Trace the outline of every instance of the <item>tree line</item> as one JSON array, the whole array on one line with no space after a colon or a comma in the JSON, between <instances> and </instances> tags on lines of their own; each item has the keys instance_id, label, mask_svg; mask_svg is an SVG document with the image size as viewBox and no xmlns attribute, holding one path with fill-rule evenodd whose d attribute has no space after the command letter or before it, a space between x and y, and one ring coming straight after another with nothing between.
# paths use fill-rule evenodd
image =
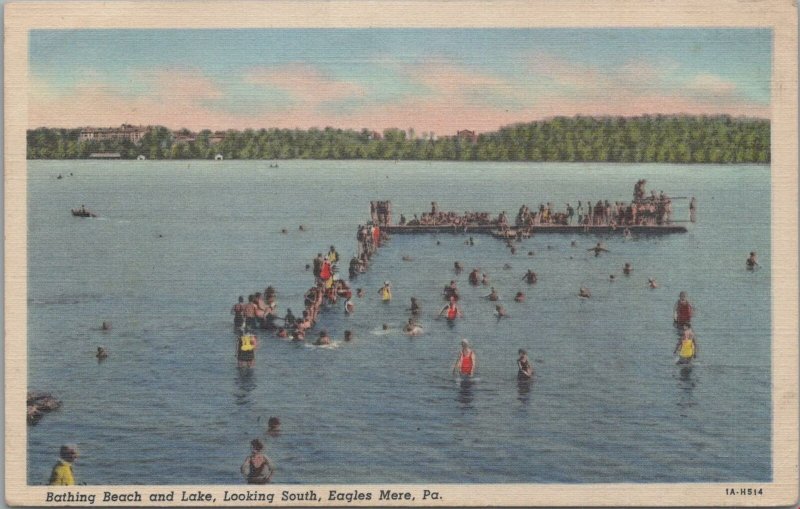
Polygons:
<instances>
[{"instance_id":1,"label":"tree line","mask_svg":"<svg viewBox=\"0 0 800 509\"><path fill-rule=\"evenodd\" d=\"M342 159L485 161L712 163L770 163L770 120L726 116L646 115L636 117L556 117L551 119L510 125L475 137L439 136L431 132L416 134L413 129L388 128L379 135L370 130L316 129L265 129L227 130L222 141L213 143L211 130L200 131L192 141L184 141L187 135L193 135L187 130L174 132L163 126L152 127L138 144L125 140L79 141L80 129L40 128L27 131L27 159L82 159L99 152L117 152L125 159L134 159L143 154L148 159L212 159L219 153L226 159Z\"/></svg>"}]
</instances>

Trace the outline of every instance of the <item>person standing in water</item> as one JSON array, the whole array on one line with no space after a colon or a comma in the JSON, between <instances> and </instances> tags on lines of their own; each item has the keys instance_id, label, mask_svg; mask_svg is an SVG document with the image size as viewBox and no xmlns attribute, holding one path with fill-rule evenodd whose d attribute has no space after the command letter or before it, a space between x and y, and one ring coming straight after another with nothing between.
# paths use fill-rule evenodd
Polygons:
<instances>
[{"instance_id":1,"label":"person standing in water","mask_svg":"<svg viewBox=\"0 0 800 509\"><path fill-rule=\"evenodd\" d=\"M232 308L230 313L234 316L234 329L238 330L244 324L245 320L245 310L244 297L239 295L238 301Z\"/></svg>"},{"instance_id":2,"label":"person standing in water","mask_svg":"<svg viewBox=\"0 0 800 509\"><path fill-rule=\"evenodd\" d=\"M532 378L533 374L533 369L531 364L528 358L527 353L524 349L519 349L518 354L519 356L517 361L518 367L518 372L517 376L519 380L528 380Z\"/></svg>"},{"instance_id":3,"label":"person standing in water","mask_svg":"<svg viewBox=\"0 0 800 509\"><path fill-rule=\"evenodd\" d=\"M255 350L258 344L257 337L253 334L247 331L243 331L237 338L236 354L239 368L245 367L250 368L254 367L255 355Z\"/></svg>"},{"instance_id":4,"label":"person standing in water","mask_svg":"<svg viewBox=\"0 0 800 509\"><path fill-rule=\"evenodd\" d=\"M269 483L274 473L274 468L267 456L263 454L264 445L262 441L258 439L251 440L251 454L247 456L240 469L248 484L265 484Z\"/></svg>"},{"instance_id":5,"label":"person standing in water","mask_svg":"<svg viewBox=\"0 0 800 509\"><path fill-rule=\"evenodd\" d=\"M421 311L421 308L416 298L415 297L411 297L410 302L411 300L410 308L407 310L411 312L411 314L415 317L419 315Z\"/></svg>"},{"instance_id":6,"label":"person standing in water","mask_svg":"<svg viewBox=\"0 0 800 509\"><path fill-rule=\"evenodd\" d=\"M463 376L473 377L477 364L477 360L475 352L470 347L467 339L461 339L461 349L456 360L452 371L454 375L458 372Z\"/></svg>"},{"instance_id":7,"label":"person standing in water","mask_svg":"<svg viewBox=\"0 0 800 509\"><path fill-rule=\"evenodd\" d=\"M49 485L58 486L70 486L75 484L73 465L78 456L78 450L76 445L70 444L61 446L59 454L59 459L55 466L53 467L49 481Z\"/></svg>"},{"instance_id":8,"label":"person standing in water","mask_svg":"<svg viewBox=\"0 0 800 509\"><path fill-rule=\"evenodd\" d=\"M690 324L694 313L694 308L688 300L686 292L682 291L679 295L679 300L675 303L673 315L674 322L678 327L682 327L687 324Z\"/></svg>"},{"instance_id":9,"label":"person standing in water","mask_svg":"<svg viewBox=\"0 0 800 509\"><path fill-rule=\"evenodd\" d=\"M458 306L454 297L451 297L449 303L440 311L439 316L445 315L447 320L451 322L455 321L456 318L463 317L463 314Z\"/></svg>"},{"instance_id":10,"label":"person standing in water","mask_svg":"<svg viewBox=\"0 0 800 509\"><path fill-rule=\"evenodd\" d=\"M684 329L683 333L674 350L673 354L679 354L678 364L689 364L692 360L696 358L698 351L697 344L693 334L690 334L689 329Z\"/></svg>"},{"instance_id":11,"label":"person standing in water","mask_svg":"<svg viewBox=\"0 0 800 509\"><path fill-rule=\"evenodd\" d=\"M387 302L391 301L392 297L391 287L389 281L385 281L383 286L378 290L379 296L380 294L382 302Z\"/></svg>"},{"instance_id":12,"label":"person standing in water","mask_svg":"<svg viewBox=\"0 0 800 509\"><path fill-rule=\"evenodd\" d=\"M529 268L523 277L522 280L526 281L529 284L536 284L538 280L537 274L531 270Z\"/></svg>"},{"instance_id":13,"label":"person standing in water","mask_svg":"<svg viewBox=\"0 0 800 509\"><path fill-rule=\"evenodd\" d=\"M753 270L760 266L757 261L757 256L756 252L750 252L749 256L746 261L746 266L748 270Z\"/></svg>"}]
</instances>

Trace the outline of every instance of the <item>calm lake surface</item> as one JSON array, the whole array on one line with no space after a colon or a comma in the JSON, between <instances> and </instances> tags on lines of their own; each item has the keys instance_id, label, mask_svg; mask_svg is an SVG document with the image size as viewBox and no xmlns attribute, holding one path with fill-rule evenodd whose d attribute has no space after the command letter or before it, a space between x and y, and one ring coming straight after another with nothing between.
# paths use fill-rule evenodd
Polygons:
<instances>
[{"instance_id":1,"label":"calm lake surface","mask_svg":"<svg viewBox=\"0 0 800 509\"><path fill-rule=\"evenodd\" d=\"M82 454L76 466L78 481L93 484L237 484L251 438L262 437L277 468L276 483L497 482L568 483L771 480L770 167L755 165L720 166L288 161L271 170L266 162L214 162L28 161L29 388L54 392L64 405L28 430L28 483L45 484L61 443L78 442ZM262 337L254 370L241 374L236 366L230 309L237 297L275 286L280 311L302 312L302 295L314 280L304 266L333 243L346 261L354 253L356 226L369 218L369 200L390 199L397 218L428 210L433 199L444 210L506 210L513 217L521 204L630 200L638 178L647 178L649 188L698 199L698 220L686 233L624 241L620 235L604 239L610 252L596 258L585 251L599 239L592 235L543 234L522 242L515 256L498 240L476 234L474 247L464 245L465 235L394 236L352 286L366 289L354 315L346 318L340 305L321 314L321 323L338 343L349 328L357 339L328 350ZM683 289L695 306L699 355L690 371L675 366L672 306ZM462 336L470 339L478 357L478 381L463 387L449 374ZM444 303L439 292L452 279L458 280L465 317L452 328L434 317ZM511 318L496 321L486 287L469 288L466 272L479 266L499 292ZM422 301L425 335L411 339L400 334L411 295ZM537 375L532 385L518 386L516 379L516 352L526 347ZM284 430L278 438L263 435L269 416L280 416ZM384 306L376 294L384 279L394 284L394 301ZM757 250L762 269L748 273L744 262L750 250ZM73 218L68 209L85 204L99 219ZM520 280L528 267L539 273L539 284L530 287ZM109 359L98 365L93 353L100 344L110 351ZM675 219L688 219L688 201L678 201ZM590 287L594 296L585 302L575 296L581 285ZM529 295L525 304L512 301L519 289ZM633 276L620 273L625 261L634 264ZM456 259L467 269L458 277L452 271ZM109 333L98 330L103 319L114 323ZM661 288L647 289L647 277L657 278ZM384 322L392 326L389 334L376 334Z\"/></svg>"}]
</instances>

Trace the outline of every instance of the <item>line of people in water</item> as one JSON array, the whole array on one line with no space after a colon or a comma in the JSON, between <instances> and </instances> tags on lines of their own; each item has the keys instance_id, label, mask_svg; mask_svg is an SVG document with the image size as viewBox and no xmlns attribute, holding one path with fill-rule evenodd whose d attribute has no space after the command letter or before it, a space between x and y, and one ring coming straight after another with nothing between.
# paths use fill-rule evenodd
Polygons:
<instances>
[{"instance_id":1,"label":"line of people in water","mask_svg":"<svg viewBox=\"0 0 800 509\"><path fill-rule=\"evenodd\" d=\"M349 282L339 276L337 265L341 256L332 244L326 255L319 253L305 269L313 271L314 285L305 292L303 314L297 318L289 307L283 317L277 315L277 294L273 286L268 286L263 293L257 292L248 296L247 303L242 295L231 309L236 337L236 357L240 368L252 368L255 361L255 353L259 345L256 330L275 334L277 338L305 341L307 332L317 325L320 314L324 307L332 307L343 301L344 313L349 315L355 312L352 289ZM350 280L366 271L370 259L389 237L375 224L359 225L356 237L358 254L351 259L349 270ZM332 344L332 340L324 328L313 344L319 346ZM391 287L387 281L379 291L384 301L391 301ZM344 334L344 341L350 341L353 337L352 331L348 330ZM363 297L363 291L358 288L357 297Z\"/></svg>"}]
</instances>

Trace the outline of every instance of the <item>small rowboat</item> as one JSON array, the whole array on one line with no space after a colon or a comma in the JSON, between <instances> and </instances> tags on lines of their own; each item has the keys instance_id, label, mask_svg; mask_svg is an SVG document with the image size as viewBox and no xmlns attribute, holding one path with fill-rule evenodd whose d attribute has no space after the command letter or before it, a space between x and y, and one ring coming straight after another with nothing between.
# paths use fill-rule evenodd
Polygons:
<instances>
[{"instance_id":1,"label":"small rowboat","mask_svg":"<svg viewBox=\"0 0 800 509\"><path fill-rule=\"evenodd\" d=\"M83 209L71 209L71 212L73 216L79 217L83 217L87 218L89 217L93 218L97 217L97 215L87 210Z\"/></svg>"}]
</instances>

